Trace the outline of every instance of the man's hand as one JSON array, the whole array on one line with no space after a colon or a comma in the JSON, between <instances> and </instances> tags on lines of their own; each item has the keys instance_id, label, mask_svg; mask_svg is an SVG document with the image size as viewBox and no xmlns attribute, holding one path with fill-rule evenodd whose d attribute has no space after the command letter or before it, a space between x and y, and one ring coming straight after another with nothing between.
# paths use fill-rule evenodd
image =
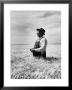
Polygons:
<instances>
[{"instance_id":1,"label":"man's hand","mask_svg":"<svg viewBox=\"0 0 72 90\"><path fill-rule=\"evenodd\" d=\"M36 50L33 48L29 50L32 52Z\"/></svg>"}]
</instances>

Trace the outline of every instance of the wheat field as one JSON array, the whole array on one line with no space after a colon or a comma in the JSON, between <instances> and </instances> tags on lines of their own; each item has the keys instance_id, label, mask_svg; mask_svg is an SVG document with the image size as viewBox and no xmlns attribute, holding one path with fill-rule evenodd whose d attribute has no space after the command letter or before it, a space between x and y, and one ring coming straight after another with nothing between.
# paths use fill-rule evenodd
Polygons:
<instances>
[{"instance_id":1,"label":"wheat field","mask_svg":"<svg viewBox=\"0 0 72 90\"><path fill-rule=\"evenodd\" d=\"M54 52L52 50L54 49L52 47L51 52L49 51L49 53L48 53L47 51L47 55L48 54L47 56L47 59L40 58L40 59L33 57L32 53L30 52L29 48L25 48L25 47L23 48L19 46L19 48L16 48L17 46L15 48L13 47L12 46L11 53L11 79L61 79L61 62L60 51L58 51L58 48L56 52L56 48ZM48 57L49 54L50 53L50 57L49 55ZM54 56L53 54L54 53Z\"/></svg>"}]
</instances>

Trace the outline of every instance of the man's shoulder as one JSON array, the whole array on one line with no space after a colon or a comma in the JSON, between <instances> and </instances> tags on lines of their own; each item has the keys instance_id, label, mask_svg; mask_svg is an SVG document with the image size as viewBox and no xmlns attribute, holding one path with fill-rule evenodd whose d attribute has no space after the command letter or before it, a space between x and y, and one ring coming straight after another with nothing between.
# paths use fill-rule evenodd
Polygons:
<instances>
[{"instance_id":1,"label":"man's shoulder","mask_svg":"<svg viewBox=\"0 0 72 90\"><path fill-rule=\"evenodd\" d=\"M46 41L48 40L44 37L40 40L42 41Z\"/></svg>"}]
</instances>

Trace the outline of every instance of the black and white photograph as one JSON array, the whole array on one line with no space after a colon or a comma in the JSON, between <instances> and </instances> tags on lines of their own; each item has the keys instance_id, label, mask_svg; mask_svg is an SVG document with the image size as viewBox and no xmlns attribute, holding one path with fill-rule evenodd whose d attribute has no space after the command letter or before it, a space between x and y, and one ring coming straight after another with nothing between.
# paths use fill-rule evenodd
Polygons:
<instances>
[{"instance_id":1,"label":"black and white photograph","mask_svg":"<svg viewBox=\"0 0 72 90\"><path fill-rule=\"evenodd\" d=\"M11 79L61 79L61 12L59 11L12 11L10 12L11 26L11 44L10 42L11 48Z\"/></svg>"},{"instance_id":2,"label":"black and white photograph","mask_svg":"<svg viewBox=\"0 0 72 90\"><path fill-rule=\"evenodd\" d=\"M4 56L5 54L4 61L4 85L7 86L38 86L36 85L44 86L67 85L68 83L68 4L5 4L4 7L4 49Z\"/></svg>"}]
</instances>

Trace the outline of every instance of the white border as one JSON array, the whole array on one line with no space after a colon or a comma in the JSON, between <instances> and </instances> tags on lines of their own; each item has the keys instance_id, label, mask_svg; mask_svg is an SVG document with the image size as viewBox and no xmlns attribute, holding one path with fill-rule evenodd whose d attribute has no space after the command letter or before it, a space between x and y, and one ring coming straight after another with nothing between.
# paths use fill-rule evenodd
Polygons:
<instances>
[{"instance_id":1,"label":"white border","mask_svg":"<svg viewBox=\"0 0 72 90\"><path fill-rule=\"evenodd\" d=\"M69 14L69 4L4 4L4 86L6 87L15 86L19 87L17 86L24 86L22 87L27 86L68 86L68 33L69 25L68 27L69 23L68 18L69 17L68 12ZM20 80L14 79L10 79L10 11L13 11L11 10L15 10L17 11L22 10L20 11L24 10L23 11L27 10L26 11L32 10L36 11L34 10L46 10L50 11L53 10L57 11L55 10L60 10L61 12L61 67L62 71L61 69L62 77L61 75L62 79L50 79L52 80L48 79L24 79L22 80L18 79Z\"/></svg>"}]
</instances>

